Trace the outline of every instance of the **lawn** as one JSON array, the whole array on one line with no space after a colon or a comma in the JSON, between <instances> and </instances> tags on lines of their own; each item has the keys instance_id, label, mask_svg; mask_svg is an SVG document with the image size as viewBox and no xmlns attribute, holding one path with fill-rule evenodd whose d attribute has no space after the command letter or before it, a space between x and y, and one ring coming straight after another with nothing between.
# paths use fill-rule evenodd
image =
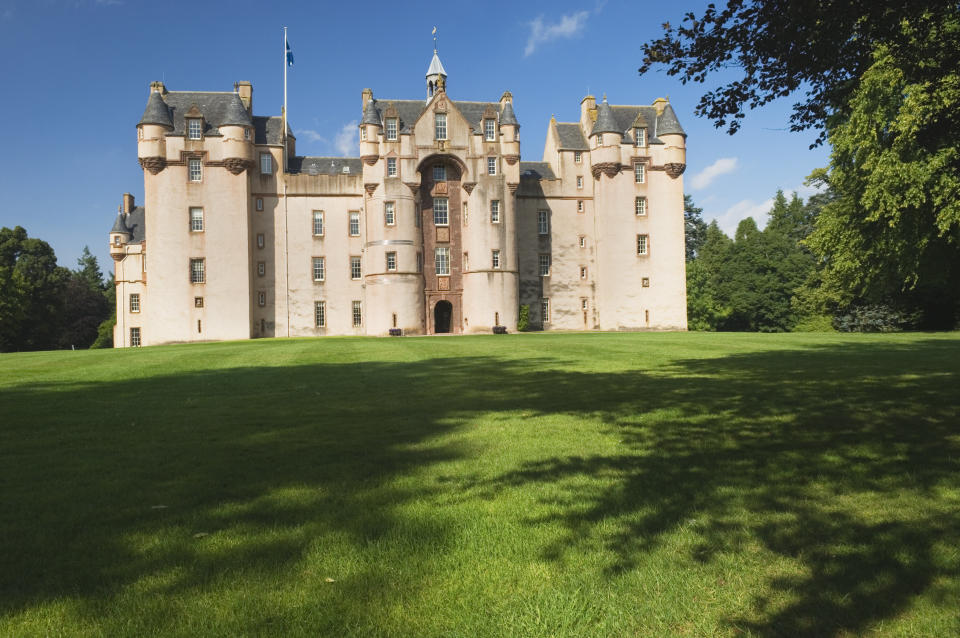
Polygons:
<instances>
[{"instance_id":1,"label":"lawn","mask_svg":"<svg viewBox=\"0 0 960 638\"><path fill-rule=\"evenodd\" d=\"M645 333L371 339L351 338L275 340L104 351L0 355L0 636L333 636L337 637L890 636L960 636L960 334L840 335L655 334Z\"/></svg>"}]
</instances>

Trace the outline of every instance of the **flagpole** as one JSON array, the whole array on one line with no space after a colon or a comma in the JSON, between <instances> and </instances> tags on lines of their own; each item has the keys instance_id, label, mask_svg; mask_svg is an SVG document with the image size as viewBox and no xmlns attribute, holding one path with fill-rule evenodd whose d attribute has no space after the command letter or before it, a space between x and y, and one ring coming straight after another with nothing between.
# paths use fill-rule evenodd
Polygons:
<instances>
[{"instance_id":1,"label":"flagpole","mask_svg":"<svg viewBox=\"0 0 960 638\"><path fill-rule=\"evenodd\" d=\"M283 60L284 76L284 100L282 114L282 131L284 152L283 161L284 172L286 171L287 163L287 69L288 65L287 40L287 27L284 26Z\"/></svg>"}]
</instances>

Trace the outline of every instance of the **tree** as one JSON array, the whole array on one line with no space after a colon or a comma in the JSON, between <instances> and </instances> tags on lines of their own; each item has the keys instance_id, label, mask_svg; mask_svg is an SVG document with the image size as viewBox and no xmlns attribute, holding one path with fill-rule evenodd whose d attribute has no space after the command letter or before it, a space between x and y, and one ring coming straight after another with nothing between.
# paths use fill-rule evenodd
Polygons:
<instances>
[{"instance_id":1,"label":"tree","mask_svg":"<svg viewBox=\"0 0 960 638\"><path fill-rule=\"evenodd\" d=\"M45 241L28 237L24 228L18 226L12 229L4 227L0 231L0 351L37 350L56 347L60 323L60 314L63 289L69 275L69 271L56 265L56 258L53 250Z\"/></svg>"},{"instance_id":2,"label":"tree","mask_svg":"<svg viewBox=\"0 0 960 638\"><path fill-rule=\"evenodd\" d=\"M58 341L59 348L88 348L98 339L98 327L113 314L114 309L109 302L102 278L102 274L95 256L85 246L82 254L78 261L78 269L72 272L63 289L63 320Z\"/></svg>"},{"instance_id":3,"label":"tree","mask_svg":"<svg viewBox=\"0 0 960 638\"><path fill-rule=\"evenodd\" d=\"M664 23L664 36L644 44L640 74L664 64L668 75L679 76L682 82L704 83L709 75L740 69L740 77L704 94L695 110L732 134L738 130L746 107L755 108L803 89L805 97L794 105L789 128L795 132L813 127L820 132L816 144L825 140L828 117L844 113L875 51L883 45L916 76L935 79L923 62L938 53L938 44L927 40L922 50L903 39L904 24L921 33L936 33L959 15L956 0L728 0L721 10L710 4L700 18L689 11L678 28ZM942 47L956 47L955 42L941 42Z\"/></svg>"},{"instance_id":4,"label":"tree","mask_svg":"<svg viewBox=\"0 0 960 638\"><path fill-rule=\"evenodd\" d=\"M686 245L686 261L689 262L696 257L700 248L705 240L707 225L702 218L702 213L703 209L695 206L690 195L684 195L685 247Z\"/></svg>"}]
</instances>

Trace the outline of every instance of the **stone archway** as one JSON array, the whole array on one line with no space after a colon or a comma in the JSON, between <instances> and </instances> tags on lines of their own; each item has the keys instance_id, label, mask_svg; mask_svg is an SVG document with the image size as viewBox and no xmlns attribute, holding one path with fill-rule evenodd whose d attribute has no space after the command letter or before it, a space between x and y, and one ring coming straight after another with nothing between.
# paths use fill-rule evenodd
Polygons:
<instances>
[{"instance_id":1,"label":"stone archway","mask_svg":"<svg viewBox=\"0 0 960 638\"><path fill-rule=\"evenodd\" d=\"M451 333L451 325L453 310L451 302L444 300L439 300L434 307L434 334Z\"/></svg>"}]
</instances>

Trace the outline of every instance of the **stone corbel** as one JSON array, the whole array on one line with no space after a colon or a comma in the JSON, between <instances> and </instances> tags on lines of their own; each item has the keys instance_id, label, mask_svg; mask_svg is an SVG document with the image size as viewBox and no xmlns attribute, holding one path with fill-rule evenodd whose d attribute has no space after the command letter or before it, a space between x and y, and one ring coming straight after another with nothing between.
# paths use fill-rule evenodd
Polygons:
<instances>
[{"instance_id":1,"label":"stone corbel","mask_svg":"<svg viewBox=\"0 0 960 638\"><path fill-rule=\"evenodd\" d=\"M473 191L477 184L476 182L462 182L462 188L466 191L468 195L471 195Z\"/></svg>"},{"instance_id":2,"label":"stone corbel","mask_svg":"<svg viewBox=\"0 0 960 638\"><path fill-rule=\"evenodd\" d=\"M603 163L594 164L591 169L594 179L599 179L601 174L604 174L611 178L615 176L619 173L622 166L619 162L601 162Z\"/></svg>"},{"instance_id":3,"label":"stone corbel","mask_svg":"<svg viewBox=\"0 0 960 638\"><path fill-rule=\"evenodd\" d=\"M675 179L684 173L686 166L684 163L666 163L664 167L667 174L671 178Z\"/></svg>"},{"instance_id":4,"label":"stone corbel","mask_svg":"<svg viewBox=\"0 0 960 638\"><path fill-rule=\"evenodd\" d=\"M514 154L509 155L504 155L504 159L507 163L507 164L512 166L518 162L521 156Z\"/></svg>"},{"instance_id":5,"label":"stone corbel","mask_svg":"<svg viewBox=\"0 0 960 638\"><path fill-rule=\"evenodd\" d=\"M411 191L413 195L417 195L421 184L414 182L403 182Z\"/></svg>"},{"instance_id":6,"label":"stone corbel","mask_svg":"<svg viewBox=\"0 0 960 638\"><path fill-rule=\"evenodd\" d=\"M148 170L151 174L156 175L166 167L166 159L163 157L150 157L146 158L139 158L139 163L144 170Z\"/></svg>"},{"instance_id":7,"label":"stone corbel","mask_svg":"<svg viewBox=\"0 0 960 638\"><path fill-rule=\"evenodd\" d=\"M226 158L223 163L224 167L233 175L238 175L248 168L252 168L254 164L252 161L240 158Z\"/></svg>"},{"instance_id":8,"label":"stone corbel","mask_svg":"<svg viewBox=\"0 0 960 638\"><path fill-rule=\"evenodd\" d=\"M366 155L361 157L361 159L366 165L371 166L375 165L379 158L379 155Z\"/></svg>"},{"instance_id":9,"label":"stone corbel","mask_svg":"<svg viewBox=\"0 0 960 638\"><path fill-rule=\"evenodd\" d=\"M365 183L364 186L368 196L372 196L380 183Z\"/></svg>"},{"instance_id":10,"label":"stone corbel","mask_svg":"<svg viewBox=\"0 0 960 638\"><path fill-rule=\"evenodd\" d=\"M514 194L517 190L519 186L519 183L513 183L509 182L508 181L507 186L511 194Z\"/></svg>"}]
</instances>

